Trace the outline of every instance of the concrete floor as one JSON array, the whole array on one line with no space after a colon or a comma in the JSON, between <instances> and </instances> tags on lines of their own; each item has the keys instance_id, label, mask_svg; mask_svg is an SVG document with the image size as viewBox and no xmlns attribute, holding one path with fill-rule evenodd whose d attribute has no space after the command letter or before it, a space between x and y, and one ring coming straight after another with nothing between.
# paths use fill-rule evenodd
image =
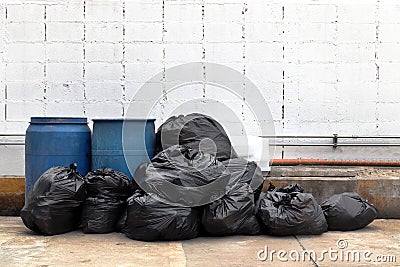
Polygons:
<instances>
[{"instance_id":1,"label":"concrete floor","mask_svg":"<svg viewBox=\"0 0 400 267\"><path fill-rule=\"evenodd\" d=\"M361 230L350 232L329 232L319 236L298 236L282 237L260 236L251 237L243 236L219 237L203 237L191 240L179 242L155 242L151 243L135 241L127 238L123 234L115 233L100 235L86 235L79 231L56 236L46 237L34 234L25 227L19 217L0 217L0 266L166 266L372 266L400 266L400 220L377 220L369 226ZM275 253L272 263L269 257L265 262L258 260L257 253L267 246L269 251L274 250L285 250L295 259L298 251L300 257L300 261L291 260L288 254L282 256L289 262L281 262ZM331 249L331 261L326 253L324 261L301 261L302 253L306 250L316 252L317 258L321 258L322 251ZM395 256L397 262L383 263L376 260L378 256ZM373 255L366 257L372 261L367 263L362 254L369 249ZM349 254L349 250L360 255L360 263L355 257ZM338 240L343 240L339 245L347 247L342 249L338 249ZM348 255L350 255L350 262L346 261ZM342 261L339 255L344 255ZM261 258L266 254L260 253ZM336 261L335 255L339 257Z\"/></svg>"}]
</instances>

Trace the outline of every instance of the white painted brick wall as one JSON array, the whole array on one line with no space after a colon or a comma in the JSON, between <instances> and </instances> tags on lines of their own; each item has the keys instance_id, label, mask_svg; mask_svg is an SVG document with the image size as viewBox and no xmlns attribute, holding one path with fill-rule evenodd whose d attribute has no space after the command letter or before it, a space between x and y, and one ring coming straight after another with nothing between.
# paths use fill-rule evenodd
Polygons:
<instances>
[{"instance_id":1,"label":"white painted brick wall","mask_svg":"<svg viewBox=\"0 0 400 267\"><path fill-rule=\"evenodd\" d=\"M113 43L118 42L123 40L123 26L121 23L115 22L106 23L100 22L89 22L87 23L86 24L86 40L93 42L100 41L115 42Z\"/></svg>"},{"instance_id":2,"label":"white painted brick wall","mask_svg":"<svg viewBox=\"0 0 400 267\"><path fill-rule=\"evenodd\" d=\"M9 62L11 63L7 63L6 68L5 77L6 75L6 81L21 81L40 80L44 78L44 65L39 63L23 63Z\"/></svg>"},{"instance_id":3,"label":"white painted brick wall","mask_svg":"<svg viewBox=\"0 0 400 267\"><path fill-rule=\"evenodd\" d=\"M123 92L122 87L120 82L107 82L99 81L101 82L93 81L89 81L87 82L86 83L86 98L90 101L101 101L112 100L117 101L122 99Z\"/></svg>"},{"instance_id":4,"label":"white painted brick wall","mask_svg":"<svg viewBox=\"0 0 400 267\"><path fill-rule=\"evenodd\" d=\"M7 113L7 120L14 121L26 121L26 118L32 116L44 116L44 103L42 102L36 101L32 102L24 101L12 102L14 101L8 101L6 109Z\"/></svg>"},{"instance_id":5,"label":"white painted brick wall","mask_svg":"<svg viewBox=\"0 0 400 267\"><path fill-rule=\"evenodd\" d=\"M400 106L400 6L394 1L346 1L324 0L309 1L219 0L188 0L170 1L140 0L78 1L22 0L0 2L0 132L12 133L24 131L31 116L38 115L104 117L122 117L130 100L145 81L166 68L182 63L208 61L230 66L249 77L259 88L268 102L279 134L296 135L344 134L357 135L400 135L400 118L397 114ZM183 100L175 101L171 97L153 112L161 122L164 114ZM316 151L284 148L284 157L316 156ZM162 85L134 104L139 113L152 95L162 95ZM249 113L239 105L238 110L245 121ZM204 96L213 96L206 88ZM249 97L244 89L243 96Z\"/></svg>"},{"instance_id":6,"label":"white painted brick wall","mask_svg":"<svg viewBox=\"0 0 400 267\"><path fill-rule=\"evenodd\" d=\"M155 75L163 71L163 64L156 62L149 62L145 64L139 63L128 63L125 65L126 71L126 80L129 81L133 81L143 83L150 79Z\"/></svg>"},{"instance_id":7,"label":"white painted brick wall","mask_svg":"<svg viewBox=\"0 0 400 267\"><path fill-rule=\"evenodd\" d=\"M84 116L84 104L81 102L67 102L61 101L63 102L52 102L46 103L46 116L67 116L80 117Z\"/></svg>"},{"instance_id":8,"label":"white painted brick wall","mask_svg":"<svg viewBox=\"0 0 400 267\"><path fill-rule=\"evenodd\" d=\"M171 62L175 62L179 64L190 62L198 62L202 61L203 51L203 49L202 44L198 44L178 43L170 43L165 45L165 60ZM183 54L182 51L186 51Z\"/></svg>"},{"instance_id":9,"label":"white painted brick wall","mask_svg":"<svg viewBox=\"0 0 400 267\"><path fill-rule=\"evenodd\" d=\"M81 22L49 22L48 21L46 31L47 29L47 40L50 41L82 41L84 36L84 24Z\"/></svg>"},{"instance_id":10,"label":"white painted brick wall","mask_svg":"<svg viewBox=\"0 0 400 267\"><path fill-rule=\"evenodd\" d=\"M117 44L113 43L90 43L85 46L86 56L87 61L92 62L96 61L101 62L119 62L122 60L123 52L123 45L118 43Z\"/></svg>"},{"instance_id":11,"label":"white painted brick wall","mask_svg":"<svg viewBox=\"0 0 400 267\"><path fill-rule=\"evenodd\" d=\"M155 42L160 42L162 41L163 31L162 23L154 23L132 22L127 22L125 25L125 40L128 41L132 41Z\"/></svg>"},{"instance_id":12,"label":"white painted brick wall","mask_svg":"<svg viewBox=\"0 0 400 267\"><path fill-rule=\"evenodd\" d=\"M60 63L49 63L46 65L46 69L47 79L51 81L73 81L82 79L83 68L83 64L81 63L67 63L64 62Z\"/></svg>"},{"instance_id":13,"label":"white painted brick wall","mask_svg":"<svg viewBox=\"0 0 400 267\"><path fill-rule=\"evenodd\" d=\"M19 41L44 41L45 24L43 23L20 22L16 22L14 23L9 23L7 26L7 37L8 41L12 42Z\"/></svg>"},{"instance_id":14,"label":"white painted brick wall","mask_svg":"<svg viewBox=\"0 0 400 267\"><path fill-rule=\"evenodd\" d=\"M44 62L46 58L45 53L45 45L42 43L12 43L7 46L7 49L5 57L5 58L7 62Z\"/></svg>"},{"instance_id":15,"label":"white painted brick wall","mask_svg":"<svg viewBox=\"0 0 400 267\"><path fill-rule=\"evenodd\" d=\"M50 5L46 6L46 19L49 21L82 21L84 18L84 6L83 2L79 1L66 1L66 4L62 5Z\"/></svg>"},{"instance_id":16,"label":"white painted brick wall","mask_svg":"<svg viewBox=\"0 0 400 267\"><path fill-rule=\"evenodd\" d=\"M14 4L8 5L6 6L7 12L7 20L11 22L19 21L30 21L28 22L37 21L43 21L44 19L44 14L45 6L43 5L29 4L31 5L21 3L19 4Z\"/></svg>"},{"instance_id":17,"label":"white painted brick wall","mask_svg":"<svg viewBox=\"0 0 400 267\"><path fill-rule=\"evenodd\" d=\"M47 60L51 62L82 62L84 53L83 52L83 44L79 43L58 42L56 43L50 43L46 44L46 52Z\"/></svg>"},{"instance_id":18,"label":"white painted brick wall","mask_svg":"<svg viewBox=\"0 0 400 267\"><path fill-rule=\"evenodd\" d=\"M91 21L118 21L122 20L123 12L122 1L116 0L112 0L108 1L88 1L86 4L86 20Z\"/></svg>"},{"instance_id":19,"label":"white painted brick wall","mask_svg":"<svg viewBox=\"0 0 400 267\"><path fill-rule=\"evenodd\" d=\"M7 82L7 100L14 101L38 101L43 100L44 92L44 88L45 86L43 82L35 81L13 81L15 82L9 81L11 82Z\"/></svg>"},{"instance_id":20,"label":"white painted brick wall","mask_svg":"<svg viewBox=\"0 0 400 267\"><path fill-rule=\"evenodd\" d=\"M83 102L85 98L84 97L85 88L82 81L51 81L47 82L46 99L49 101L59 101L64 100L74 102Z\"/></svg>"},{"instance_id":21,"label":"white painted brick wall","mask_svg":"<svg viewBox=\"0 0 400 267\"><path fill-rule=\"evenodd\" d=\"M86 78L86 79L100 81L111 80L120 81L118 80L122 78L122 65L117 63L116 63L94 62L96 63L87 63L85 68Z\"/></svg>"}]
</instances>

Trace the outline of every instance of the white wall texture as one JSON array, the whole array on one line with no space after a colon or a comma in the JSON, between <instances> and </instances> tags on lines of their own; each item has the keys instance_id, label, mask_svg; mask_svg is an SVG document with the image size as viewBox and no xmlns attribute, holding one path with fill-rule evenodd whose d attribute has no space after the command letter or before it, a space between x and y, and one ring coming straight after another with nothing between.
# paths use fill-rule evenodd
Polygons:
<instances>
[{"instance_id":1,"label":"white wall texture","mask_svg":"<svg viewBox=\"0 0 400 267\"><path fill-rule=\"evenodd\" d=\"M242 72L260 88L270 106L278 134L291 135L399 135L400 129L400 4L393 0L315 0L311 1L219 0L85 0L54 1L2 0L0 6L0 133L24 133L31 116L122 117L131 97L141 84L159 72L176 65L193 61L221 63ZM317 157L326 154L330 157L366 157L387 158L400 157L396 150L378 149L365 150L321 148L315 149L285 147L283 155L280 150L276 157Z\"/></svg>"}]
</instances>

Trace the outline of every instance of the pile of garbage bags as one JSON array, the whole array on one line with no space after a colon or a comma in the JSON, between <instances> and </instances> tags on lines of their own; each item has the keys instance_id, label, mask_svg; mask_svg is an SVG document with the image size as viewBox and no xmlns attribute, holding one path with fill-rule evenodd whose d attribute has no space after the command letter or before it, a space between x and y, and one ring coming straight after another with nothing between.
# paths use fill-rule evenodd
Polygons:
<instances>
[{"instance_id":1,"label":"pile of garbage bags","mask_svg":"<svg viewBox=\"0 0 400 267\"><path fill-rule=\"evenodd\" d=\"M201 235L223 236L230 235L254 235L265 234L282 236L287 235L311 235L321 234L329 230L352 230L364 227L373 221L377 215L377 209L355 193L345 193L333 196L319 205L311 194L305 192L304 188L297 184L277 188L271 184L266 191L262 193L263 179L261 170L255 162L250 162L237 156L227 135L222 126L212 118L201 114L192 114L185 116L171 117L157 130L157 153L150 162L144 163L137 168L132 182L125 174L108 168L92 171L84 178L76 172L76 168L54 167L45 172L36 183L32 193L21 213L21 217L28 228L41 234L52 235L74 230L80 226L84 233L106 233L114 231L122 232L131 239L146 241L191 239Z\"/></svg>"},{"instance_id":2,"label":"pile of garbage bags","mask_svg":"<svg viewBox=\"0 0 400 267\"><path fill-rule=\"evenodd\" d=\"M156 240L173 240L195 238L203 230L205 234L216 235L247 234L252 235L261 233L260 226L255 215L255 205L253 189L251 188L252 176L256 175L259 182L255 189L262 184L262 172L255 163L249 164L243 160L236 159L233 165L228 168L228 162L220 162L213 156L182 145L174 145L162 151L153 158L151 163L145 163L139 166L133 177L142 189L148 187L146 191L152 193L147 193L139 189L128 201L127 217L123 231L127 236L136 239L149 241ZM210 203L209 197L218 196L216 200ZM240 163L243 170L239 168Z\"/></svg>"}]
</instances>

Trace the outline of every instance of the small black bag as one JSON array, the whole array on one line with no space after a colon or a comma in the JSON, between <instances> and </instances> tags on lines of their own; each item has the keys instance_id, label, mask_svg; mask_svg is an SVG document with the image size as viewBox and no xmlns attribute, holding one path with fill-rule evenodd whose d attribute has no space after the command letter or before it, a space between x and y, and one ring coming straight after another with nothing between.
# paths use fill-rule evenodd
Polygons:
<instances>
[{"instance_id":1,"label":"small black bag","mask_svg":"<svg viewBox=\"0 0 400 267\"><path fill-rule=\"evenodd\" d=\"M328 199L324 201L321 205L326 219L328 224L329 230L336 230L347 231L359 229L364 227L371 223L377 216L377 209L371 204L362 198L355 192L348 192L340 194L334 195Z\"/></svg>"},{"instance_id":2,"label":"small black bag","mask_svg":"<svg viewBox=\"0 0 400 267\"><path fill-rule=\"evenodd\" d=\"M197 209L189 207L184 207L174 206L159 201L147 194L138 190L128 200L127 216L123 232L128 237L132 239L146 241L169 240L178 240L191 239L197 237L199 233L200 219L199 213Z\"/></svg>"},{"instance_id":3,"label":"small black bag","mask_svg":"<svg viewBox=\"0 0 400 267\"><path fill-rule=\"evenodd\" d=\"M120 217L125 207L127 198L132 192L132 186L129 178L124 173L108 168L103 168L95 171L89 172L85 178L86 187L88 196L83 205L82 218L82 229L84 233L108 233L114 231L114 228Z\"/></svg>"},{"instance_id":4,"label":"small black bag","mask_svg":"<svg viewBox=\"0 0 400 267\"><path fill-rule=\"evenodd\" d=\"M71 164L70 168L64 167L53 167L47 170L36 182L27 202L21 211L21 217L26 227L38 233L46 235L51 235L60 234L74 230L78 228L81 211L81 207L86 195L84 180L82 176L76 172L76 164Z\"/></svg>"},{"instance_id":5,"label":"small black bag","mask_svg":"<svg viewBox=\"0 0 400 267\"><path fill-rule=\"evenodd\" d=\"M241 235L255 235L261 233L261 228L255 214L254 194L249 184L245 183L238 183L228 193L221 198L204 207L202 219L202 225L207 234L214 235L230 235L234 234Z\"/></svg>"},{"instance_id":6,"label":"small black bag","mask_svg":"<svg viewBox=\"0 0 400 267\"><path fill-rule=\"evenodd\" d=\"M261 194L258 204L257 215L264 231L268 234L281 236L303 234L301 235L316 234L321 234L327 231L328 226L321 208L317 203L311 194L296 192L291 193L275 192L267 192Z\"/></svg>"}]
</instances>

